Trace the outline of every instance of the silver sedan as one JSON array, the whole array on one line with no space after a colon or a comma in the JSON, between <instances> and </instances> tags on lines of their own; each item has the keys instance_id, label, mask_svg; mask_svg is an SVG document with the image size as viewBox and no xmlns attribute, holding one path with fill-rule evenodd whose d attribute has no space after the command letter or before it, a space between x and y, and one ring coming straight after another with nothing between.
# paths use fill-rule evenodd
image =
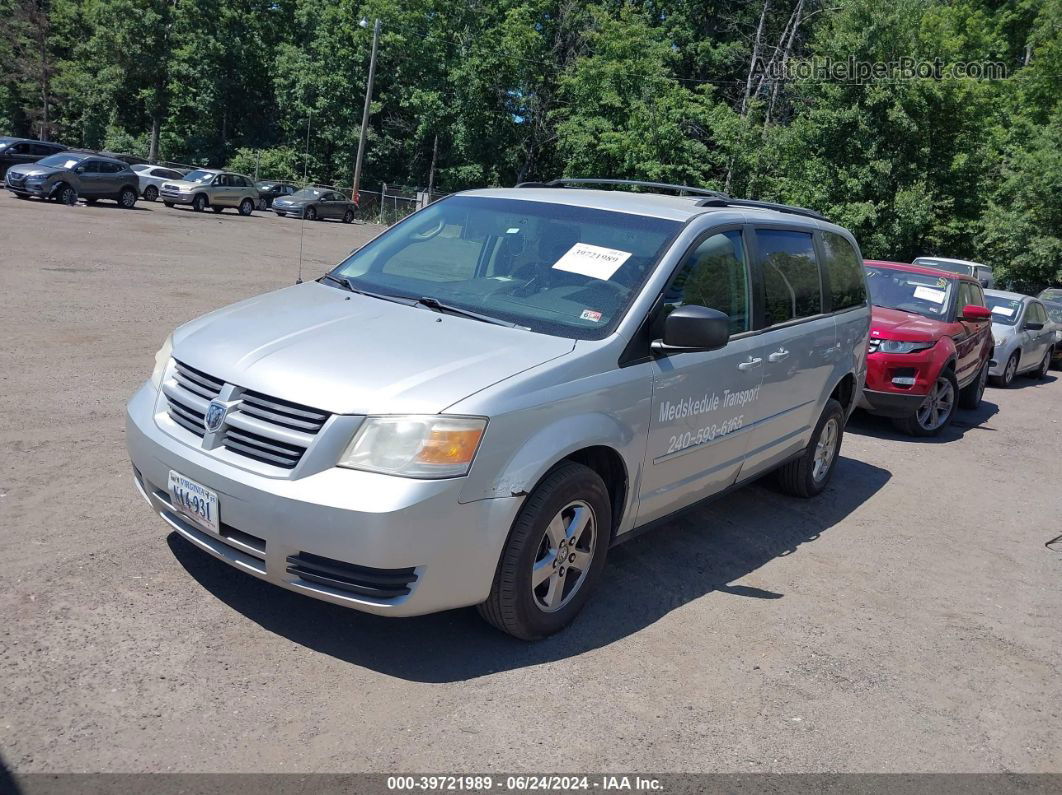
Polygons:
<instances>
[{"instance_id":1,"label":"silver sedan","mask_svg":"<svg viewBox=\"0 0 1062 795\"><path fill-rule=\"evenodd\" d=\"M992 311L994 350L990 366L990 374L997 385L1006 387L1011 385L1016 375L1023 373L1029 373L1041 378L1045 376L1050 366L1056 339L1057 326L1049 317L1043 304L1037 299L1017 293L993 290L985 290L986 305Z\"/></svg>"}]
</instances>

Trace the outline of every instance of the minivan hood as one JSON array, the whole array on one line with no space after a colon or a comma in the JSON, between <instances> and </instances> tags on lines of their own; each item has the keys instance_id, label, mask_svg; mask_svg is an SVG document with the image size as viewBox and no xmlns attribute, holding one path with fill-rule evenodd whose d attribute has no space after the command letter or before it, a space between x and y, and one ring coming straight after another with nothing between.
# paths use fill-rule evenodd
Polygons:
<instances>
[{"instance_id":1,"label":"minivan hood","mask_svg":"<svg viewBox=\"0 0 1062 795\"><path fill-rule=\"evenodd\" d=\"M333 413L358 414L437 413L460 400L495 383L574 350L574 341L415 308L311 282L269 293L226 307L182 326L173 335L173 356L184 363L230 383Z\"/></svg>"},{"instance_id":2,"label":"minivan hood","mask_svg":"<svg viewBox=\"0 0 1062 795\"><path fill-rule=\"evenodd\" d=\"M905 311L874 306L872 309L871 336L910 341L933 341L943 335L946 324L942 321L934 320L918 314Z\"/></svg>"}]
</instances>

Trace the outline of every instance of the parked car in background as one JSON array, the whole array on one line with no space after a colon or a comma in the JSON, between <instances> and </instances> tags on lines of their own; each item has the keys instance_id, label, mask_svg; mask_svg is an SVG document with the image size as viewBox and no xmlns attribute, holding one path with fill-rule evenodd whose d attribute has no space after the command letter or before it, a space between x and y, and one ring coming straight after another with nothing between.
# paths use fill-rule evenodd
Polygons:
<instances>
[{"instance_id":1,"label":"parked car in background","mask_svg":"<svg viewBox=\"0 0 1062 795\"><path fill-rule=\"evenodd\" d=\"M1054 326L1055 336L1052 355L1052 366L1058 369L1062 369L1062 302L1056 302L1044 300L1043 304L1050 321Z\"/></svg>"},{"instance_id":2,"label":"parked car in background","mask_svg":"<svg viewBox=\"0 0 1062 795\"><path fill-rule=\"evenodd\" d=\"M1044 302L1049 301L1062 303L1062 288L1047 288L1040 292L1037 297Z\"/></svg>"},{"instance_id":3,"label":"parked car in background","mask_svg":"<svg viewBox=\"0 0 1062 795\"><path fill-rule=\"evenodd\" d=\"M67 147L56 143L9 137L0 137L0 177L3 177L10 166L32 163L36 162L45 157L64 151Z\"/></svg>"},{"instance_id":4,"label":"parked car in background","mask_svg":"<svg viewBox=\"0 0 1062 795\"><path fill-rule=\"evenodd\" d=\"M274 199L272 207L277 216L300 217L310 221L330 218L341 220L345 223L353 222L358 205L336 191L320 188L308 187L300 190L289 197Z\"/></svg>"},{"instance_id":5,"label":"parked car in background","mask_svg":"<svg viewBox=\"0 0 1062 795\"><path fill-rule=\"evenodd\" d=\"M980 263L956 259L937 257L919 257L914 260L913 264L954 273L969 275L979 282L982 287L987 289L995 287L994 276L990 267Z\"/></svg>"},{"instance_id":6,"label":"parked car in background","mask_svg":"<svg viewBox=\"0 0 1062 795\"><path fill-rule=\"evenodd\" d=\"M287 182L269 181L260 181L255 184L259 192L258 210L270 209L275 199L282 197L290 196L298 190L297 186Z\"/></svg>"},{"instance_id":7,"label":"parked car in background","mask_svg":"<svg viewBox=\"0 0 1062 795\"><path fill-rule=\"evenodd\" d=\"M997 385L1006 387L1011 385L1016 375L1026 372L1040 379L1047 375L1053 355L1056 336L1055 329L1047 314L1044 304L1038 299L1012 292L989 290L986 294L986 303L992 313L993 323L994 350L990 373Z\"/></svg>"},{"instance_id":8,"label":"parked car in background","mask_svg":"<svg viewBox=\"0 0 1062 795\"><path fill-rule=\"evenodd\" d=\"M184 175L176 170L160 166L148 164L135 164L130 167L137 174L140 193L143 198L148 201L156 201L159 195L160 189L163 182L183 179Z\"/></svg>"},{"instance_id":9,"label":"parked car in background","mask_svg":"<svg viewBox=\"0 0 1062 795\"><path fill-rule=\"evenodd\" d=\"M5 178L5 186L19 198L55 199L71 206L81 197L91 204L101 199L112 199L125 208L133 208L139 196L139 187L136 173L126 164L118 160L93 153L67 151L44 158L36 163L10 167Z\"/></svg>"},{"instance_id":10,"label":"parked car in background","mask_svg":"<svg viewBox=\"0 0 1062 795\"><path fill-rule=\"evenodd\" d=\"M236 208L240 215L249 216L258 204L259 194L251 179L244 175L213 169L196 169L187 174L181 179L164 181L159 192L166 207L172 207L177 204L190 205L194 211L201 212L208 207L216 213L220 213L227 207Z\"/></svg>"},{"instance_id":11,"label":"parked car in background","mask_svg":"<svg viewBox=\"0 0 1062 795\"><path fill-rule=\"evenodd\" d=\"M869 260L864 263L873 310L870 333L866 386L860 406L874 414L889 417L899 430L913 436L936 436L951 422L957 407L977 409L985 388L993 346L991 317L981 286L972 276L899 263Z\"/></svg>"},{"instance_id":12,"label":"parked car in background","mask_svg":"<svg viewBox=\"0 0 1062 795\"><path fill-rule=\"evenodd\" d=\"M862 390L870 315L861 258L852 234L812 211L740 200L683 185L666 188L696 196L564 188L567 183L472 191L439 200L377 236L319 280L265 294L190 322L175 331L157 354L154 372L128 403L126 428L135 486L154 512L187 541L242 571L294 592L379 615L410 616L476 604L488 622L522 639L541 638L571 623L601 576L609 546L692 504L775 470L782 490L807 498L823 492L837 467L845 423Z\"/></svg>"}]
</instances>

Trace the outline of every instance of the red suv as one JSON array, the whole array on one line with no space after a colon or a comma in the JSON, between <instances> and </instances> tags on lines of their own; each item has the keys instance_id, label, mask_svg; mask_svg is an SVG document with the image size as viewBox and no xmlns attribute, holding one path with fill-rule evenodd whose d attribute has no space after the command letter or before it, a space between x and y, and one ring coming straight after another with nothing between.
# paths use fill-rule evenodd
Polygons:
<instances>
[{"instance_id":1,"label":"red suv","mask_svg":"<svg viewBox=\"0 0 1062 795\"><path fill-rule=\"evenodd\" d=\"M868 368L861 408L892 419L895 426L904 433L919 436L935 436L951 421L957 405L967 409L977 408L983 395L993 346L990 311L986 307L982 287L973 277L907 264L864 260L867 282L873 308L868 350Z\"/></svg>"}]
</instances>

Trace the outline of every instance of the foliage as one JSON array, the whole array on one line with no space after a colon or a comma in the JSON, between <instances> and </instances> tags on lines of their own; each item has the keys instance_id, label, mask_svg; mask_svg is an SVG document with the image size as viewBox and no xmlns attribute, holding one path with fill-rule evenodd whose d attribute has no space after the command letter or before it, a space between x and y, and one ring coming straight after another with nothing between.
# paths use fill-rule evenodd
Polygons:
<instances>
[{"instance_id":1,"label":"foliage","mask_svg":"<svg viewBox=\"0 0 1062 795\"><path fill-rule=\"evenodd\" d=\"M1062 277L1062 0L844 0L835 4L816 0L445 0L0 0L0 127L4 133L49 137L77 146L104 147L196 165L223 165L266 177L350 184L360 129L374 19L382 22L363 178L365 188L387 182L450 190L567 175L638 178L710 186L745 196L809 205L854 230L866 256L903 260L937 254L987 261L1011 284L1031 291ZM823 61L889 62L901 57L938 59L945 68L963 62L999 62L1007 71L1005 79L794 78L767 72L764 64L809 65Z\"/></svg>"}]
</instances>

